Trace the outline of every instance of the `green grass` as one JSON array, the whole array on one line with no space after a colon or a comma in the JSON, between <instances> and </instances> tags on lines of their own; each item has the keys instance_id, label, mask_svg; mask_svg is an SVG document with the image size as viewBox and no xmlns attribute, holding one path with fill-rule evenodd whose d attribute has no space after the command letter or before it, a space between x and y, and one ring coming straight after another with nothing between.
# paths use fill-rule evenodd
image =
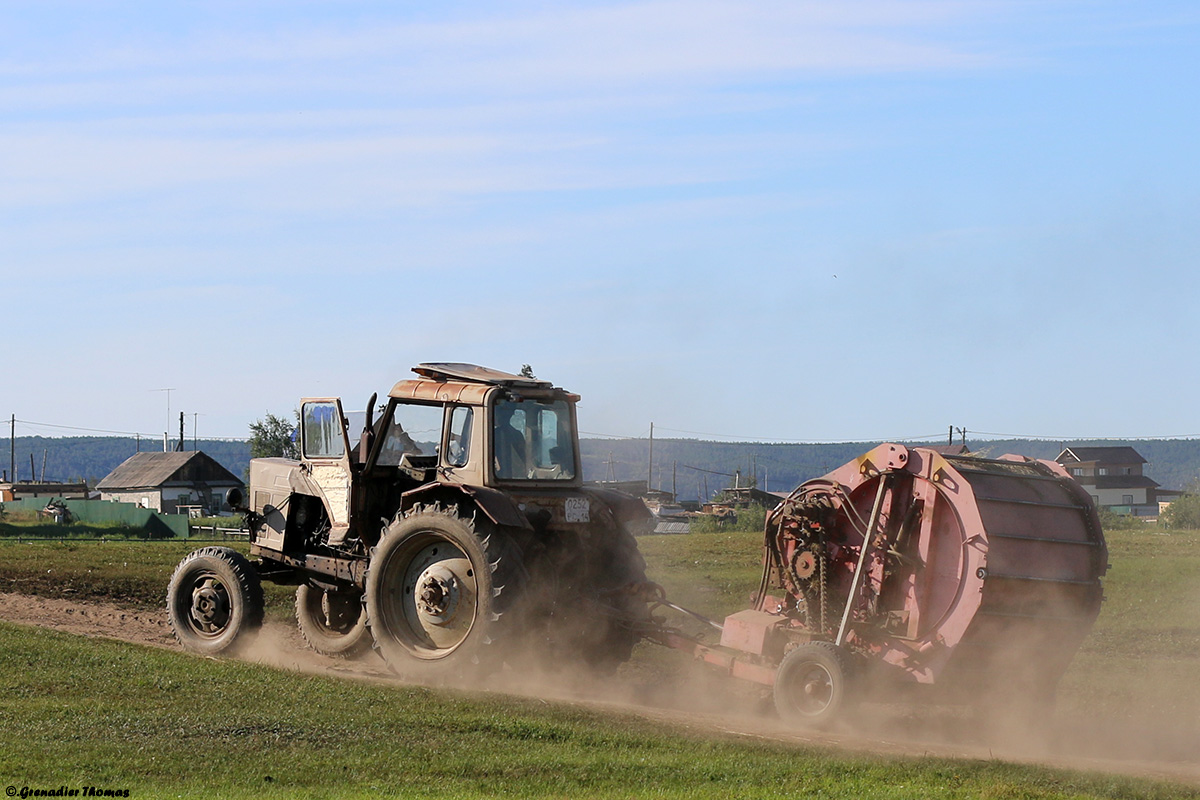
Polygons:
<instances>
[{"instance_id":1,"label":"green grass","mask_svg":"<svg viewBox=\"0 0 1200 800\"><path fill-rule=\"evenodd\" d=\"M762 568L763 532L723 532L670 536L646 536L639 539L639 547L647 561L649 578L663 585L672 601L720 621L728 614L749 607L752 593L757 590Z\"/></svg>"},{"instance_id":2,"label":"green grass","mask_svg":"<svg viewBox=\"0 0 1200 800\"><path fill-rule=\"evenodd\" d=\"M178 563L189 553L201 547L216 544L231 547L243 553L249 552L246 542L211 542L191 540L85 540L19 542L0 540L0 591L84 601L103 601L134 609L147 609L163 607L170 576ZM277 618L292 615L291 599L295 588L266 583L264 587L269 614Z\"/></svg>"},{"instance_id":3,"label":"green grass","mask_svg":"<svg viewBox=\"0 0 1200 800\"><path fill-rule=\"evenodd\" d=\"M103 539L149 539L146 529L115 522L73 522L65 524L50 524L35 517L32 513L20 514L15 512L7 514L0 521L0 540L26 540Z\"/></svg>"},{"instance_id":4,"label":"green grass","mask_svg":"<svg viewBox=\"0 0 1200 800\"><path fill-rule=\"evenodd\" d=\"M278 796L523 797L1142 798L1200 797L1200 792L1166 784L985 761L856 756L829 750L682 732L679 728L630 715L497 695L472 695L397 685L376 685L302 674L251 664L189 657L183 654L0 624L0 724L5 732L0 767L5 783L19 787L94 786L130 790L130 796L274 797Z\"/></svg>"},{"instance_id":5,"label":"green grass","mask_svg":"<svg viewBox=\"0 0 1200 800\"><path fill-rule=\"evenodd\" d=\"M210 780L220 795L241 796L310 791L320 796L509 794L515 796L1139 797L1200 797L1196 791L1117 778L1086 776L993 762L857 758L838 753L689 735L633 717L496 696L472 697L409 687L364 685L289 673L249 664L218 662L9 626L0 628L0 728L7 733L0 766L14 784L121 781L152 796L165 785L181 795L206 794ZM1124 736L1120 745L1097 740L1097 752L1195 763L1200 733L1200 531L1109 531L1111 570L1105 581L1107 600L1092 636L1085 642L1059 688L1059 716L1075 732L1092 727ZM115 602L135 607L160 607L173 566L198 543L111 541L54 543L0 542L0 590ZM673 600L718 619L746 607L761 570L761 532L641 538L651 578L664 584ZM643 644L623 673L628 680L669 684L694 666L681 654ZM268 608L279 618L291 615L290 587L268 588Z\"/></svg>"},{"instance_id":6,"label":"green grass","mask_svg":"<svg viewBox=\"0 0 1200 800\"><path fill-rule=\"evenodd\" d=\"M1147 738L1165 748L1172 747L1171 740L1181 738L1193 748L1200 748L1200 586L1200 531L1115 531L1107 533L1112 568L1105 579L1106 600L1095 628L1080 650L1060 685L1060 710L1064 713L1127 721L1129 725L1147 728Z\"/></svg>"}]
</instances>

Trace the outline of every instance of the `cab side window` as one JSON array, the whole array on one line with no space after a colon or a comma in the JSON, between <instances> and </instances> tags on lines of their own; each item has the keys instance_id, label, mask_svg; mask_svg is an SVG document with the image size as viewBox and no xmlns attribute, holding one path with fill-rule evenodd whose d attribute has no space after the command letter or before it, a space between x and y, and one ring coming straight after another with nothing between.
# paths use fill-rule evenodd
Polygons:
<instances>
[{"instance_id":1,"label":"cab side window","mask_svg":"<svg viewBox=\"0 0 1200 800\"><path fill-rule=\"evenodd\" d=\"M345 449L342 420L336 402L313 402L303 404L301 419L304 456L310 458L339 458L344 455Z\"/></svg>"},{"instance_id":2,"label":"cab side window","mask_svg":"<svg viewBox=\"0 0 1200 800\"><path fill-rule=\"evenodd\" d=\"M452 409L450 423L448 444L447 463L452 466L459 467L465 466L468 462L471 434L473 422L473 409L465 406L457 406Z\"/></svg>"}]
</instances>

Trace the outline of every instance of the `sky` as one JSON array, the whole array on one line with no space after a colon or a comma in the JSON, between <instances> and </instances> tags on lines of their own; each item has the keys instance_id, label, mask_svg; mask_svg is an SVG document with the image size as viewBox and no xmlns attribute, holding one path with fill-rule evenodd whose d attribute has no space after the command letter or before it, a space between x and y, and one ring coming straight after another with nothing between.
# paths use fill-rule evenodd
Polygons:
<instances>
[{"instance_id":1,"label":"sky","mask_svg":"<svg viewBox=\"0 0 1200 800\"><path fill-rule=\"evenodd\" d=\"M76 2L0 0L0 414L17 418L17 435L176 431L181 410L190 437L244 437L255 418L289 414L301 397L337 395L356 410L425 361L466 361L515 372L529 363L538 376L582 395L579 427L590 435L678 437L772 441L864 441L944 436L951 425L982 435L1066 438L1200 436L1200 314L1200 8L1189 2L1090 2L1086 0L557 2Z\"/></svg>"}]
</instances>

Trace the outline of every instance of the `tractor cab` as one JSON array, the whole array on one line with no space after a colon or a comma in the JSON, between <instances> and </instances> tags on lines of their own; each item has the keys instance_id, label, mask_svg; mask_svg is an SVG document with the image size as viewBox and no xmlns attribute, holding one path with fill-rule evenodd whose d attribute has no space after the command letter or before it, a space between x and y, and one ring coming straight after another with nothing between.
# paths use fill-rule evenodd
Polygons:
<instances>
[{"instance_id":1,"label":"tractor cab","mask_svg":"<svg viewBox=\"0 0 1200 800\"><path fill-rule=\"evenodd\" d=\"M337 546L354 537L366 541L374 537L377 520L405 506L405 495L435 484L490 488L505 491L580 489L582 485L575 417L576 396L541 380L465 364L422 364L414 368L418 378L397 382L381 406L373 395L364 412L346 412L339 398L306 398L301 401L299 440L300 455L299 476L291 475L285 484L262 470L279 471L282 465L252 465L252 484L273 483L284 492L302 482L303 494L321 499L325 518L311 528L328 530L327 544ZM274 526L280 535L289 528L283 515L277 513ZM255 508L267 520L272 514ZM269 498L270 489L256 495ZM258 505L271 506L270 498Z\"/></svg>"},{"instance_id":2,"label":"tractor cab","mask_svg":"<svg viewBox=\"0 0 1200 800\"><path fill-rule=\"evenodd\" d=\"M555 488L578 487L582 484L575 419L575 404L579 398L544 381L466 364L423 364L413 369L421 377L399 382L393 387L377 430L368 469L407 465L430 470L426 480L491 487L517 486Z\"/></svg>"}]
</instances>

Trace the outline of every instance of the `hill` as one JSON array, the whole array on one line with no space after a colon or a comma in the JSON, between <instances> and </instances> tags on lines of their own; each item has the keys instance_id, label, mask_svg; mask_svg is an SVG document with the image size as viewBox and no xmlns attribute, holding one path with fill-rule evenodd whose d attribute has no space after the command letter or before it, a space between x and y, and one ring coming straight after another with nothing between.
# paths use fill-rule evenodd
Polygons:
<instances>
[{"instance_id":1,"label":"hill","mask_svg":"<svg viewBox=\"0 0 1200 800\"><path fill-rule=\"evenodd\" d=\"M788 491L804 481L824 474L875 446L879 442L855 442L824 444L790 444L709 441L655 438L652 487L671 491L673 483L680 499L695 499L732 484L736 470L744 486L747 477L757 471L759 487L772 491ZM1053 460L1065 446L1132 446L1148 460L1144 472L1167 489L1181 489L1200 475L1200 440L1081 440L1062 442L1021 439L967 441L973 451L993 458L1008 453ZM581 442L586 479L645 480L650 466L647 439L604 440L592 439Z\"/></svg>"},{"instance_id":2,"label":"hill","mask_svg":"<svg viewBox=\"0 0 1200 800\"><path fill-rule=\"evenodd\" d=\"M156 451L162 448L149 440L139 441L131 437L61 437L17 436L15 442L15 458L16 478L27 481L30 477L30 459L32 455L35 477L41 481L45 463L44 478L49 481L68 481L84 479L92 486L125 460L139 451ZM212 457L236 475L242 476L249 461L249 450L247 442L208 440L198 440L198 448ZM4 472L8 473L10 446L9 438L0 439L0 459ZM193 447L189 439L185 448L190 451Z\"/></svg>"},{"instance_id":3,"label":"hill","mask_svg":"<svg viewBox=\"0 0 1200 800\"><path fill-rule=\"evenodd\" d=\"M698 499L733 484L735 472L743 483L757 470L758 485L769 490L788 491L807 479L822 475L874 446L876 442L789 444L655 438L653 488L671 490L673 485L681 499ZM17 437L15 450L17 477L28 480L31 454L39 480L44 456L46 480L99 480L139 449L136 439L119 437ZM1021 439L968 441L973 450L991 456L1012 453L1053 460L1064 444L1080 446L1132 446L1148 460L1145 473L1168 489L1181 489L1200 475L1200 440L1081 440L1061 442ZM584 477L589 480L646 480L650 468L647 439L592 439L581 440ZM199 448L238 476L244 475L249 461L248 443L239 441L199 440ZM0 463L9 450L9 439L0 439ZM153 443L141 441L141 450L154 450Z\"/></svg>"}]
</instances>

